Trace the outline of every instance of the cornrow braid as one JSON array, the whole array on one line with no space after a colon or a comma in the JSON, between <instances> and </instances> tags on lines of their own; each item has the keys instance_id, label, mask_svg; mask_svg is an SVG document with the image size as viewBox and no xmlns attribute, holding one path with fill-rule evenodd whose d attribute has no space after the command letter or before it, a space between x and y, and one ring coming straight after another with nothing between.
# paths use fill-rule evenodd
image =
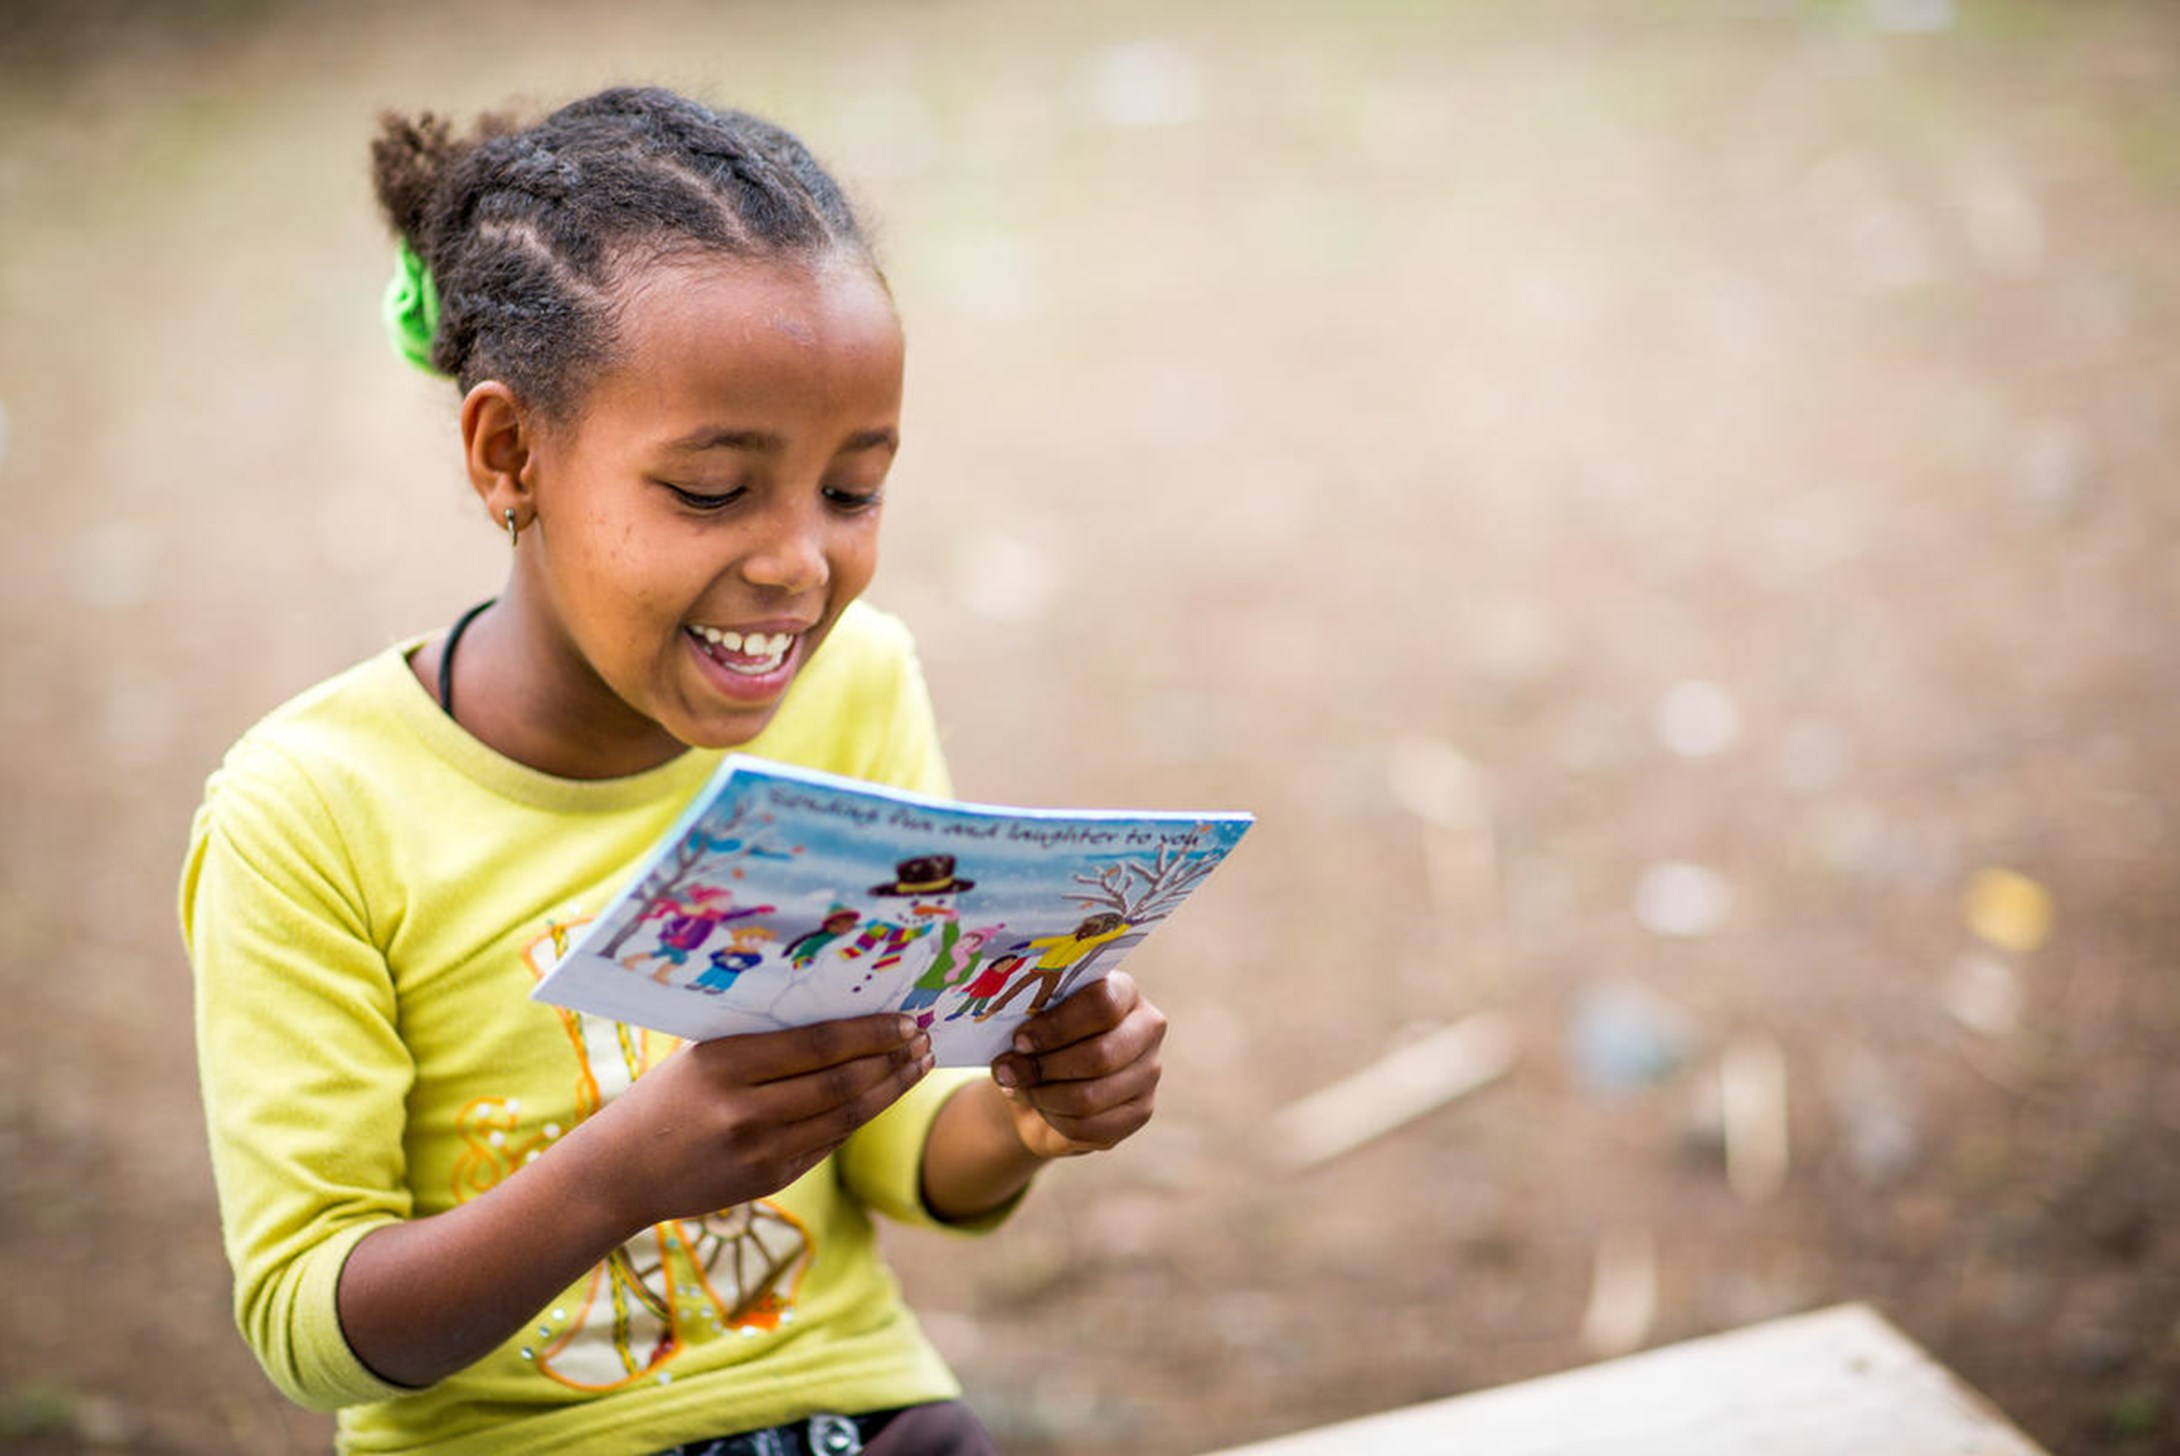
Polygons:
<instances>
[{"instance_id":1,"label":"cornrow braid","mask_svg":"<svg viewBox=\"0 0 2180 1456\"><path fill-rule=\"evenodd\" d=\"M495 377L550 414L565 416L579 403L579 380L612 357L616 292L631 264L691 251L808 263L842 252L877 270L865 233L840 187L793 134L744 112L713 109L659 88L613 88L569 104L527 128L502 115L485 115L465 137L439 115L386 113L371 148L375 189L385 219L429 267L439 298L439 323L430 348L433 365L467 388Z\"/></svg>"}]
</instances>

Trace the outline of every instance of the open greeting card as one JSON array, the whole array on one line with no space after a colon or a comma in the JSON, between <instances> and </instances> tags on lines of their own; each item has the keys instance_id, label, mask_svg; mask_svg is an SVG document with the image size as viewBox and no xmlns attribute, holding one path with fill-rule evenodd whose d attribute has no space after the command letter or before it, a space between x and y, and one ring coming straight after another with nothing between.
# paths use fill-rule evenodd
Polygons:
<instances>
[{"instance_id":1,"label":"open greeting card","mask_svg":"<svg viewBox=\"0 0 2180 1456\"><path fill-rule=\"evenodd\" d=\"M1019 809L944 800L741 756L729 756L689 810L641 865L633 881L568 949L532 994L539 1000L699 1040L881 1011L902 1011L927 1027L940 1065L982 1065L1006 1048L1020 1021L1109 972L1213 872L1254 821L1251 815Z\"/></svg>"}]
</instances>

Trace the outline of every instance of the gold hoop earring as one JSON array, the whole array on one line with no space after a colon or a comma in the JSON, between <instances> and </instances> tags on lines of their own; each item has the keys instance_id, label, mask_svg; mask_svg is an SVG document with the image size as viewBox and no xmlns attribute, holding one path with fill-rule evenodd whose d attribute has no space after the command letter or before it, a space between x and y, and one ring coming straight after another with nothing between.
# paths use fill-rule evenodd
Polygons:
<instances>
[{"instance_id":1,"label":"gold hoop earring","mask_svg":"<svg viewBox=\"0 0 2180 1456\"><path fill-rule=\"evenodd\" d=\"M504 515L511 549L517 546L519 535L515 511L511 508L505 508Z\"/></svg>"}]
</instances>

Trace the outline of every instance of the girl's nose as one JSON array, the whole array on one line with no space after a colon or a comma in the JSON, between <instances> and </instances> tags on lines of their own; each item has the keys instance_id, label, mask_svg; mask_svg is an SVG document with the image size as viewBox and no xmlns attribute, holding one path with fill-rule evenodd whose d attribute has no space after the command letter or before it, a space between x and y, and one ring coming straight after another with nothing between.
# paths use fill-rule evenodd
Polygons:
<instances>
[{"instance_id":1,"label":"girl's nose","mask_svg":"<svg viewBox=\"0 0 2180 1456\"><path fill-rule=\"evenodd\" d=\"M741 561L741 573L752 585L790 595L815 590L825 585L829 577L823 523L810 511L783 506L758 523L756 537Z\"/></svg>"}]
</instances>

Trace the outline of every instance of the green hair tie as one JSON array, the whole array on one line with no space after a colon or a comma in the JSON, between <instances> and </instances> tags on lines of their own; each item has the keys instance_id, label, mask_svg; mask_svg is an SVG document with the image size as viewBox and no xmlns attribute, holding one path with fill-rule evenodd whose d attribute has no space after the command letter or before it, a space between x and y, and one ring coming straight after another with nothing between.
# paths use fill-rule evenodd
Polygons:
<instances>
[{"instance_id":1,"label":"green hair tie","mask_svg":"<svg viewBox=\"0 0 2180 1456\"><path fill-rule=\"evenodd\" d=\"M384 294L383 313L389 337L395 351L418 369L445 377L432 361L432 349L440 318L440 297L427 265L404 237L399 246L393 275Z\"/></svg>"}]
</instances>

